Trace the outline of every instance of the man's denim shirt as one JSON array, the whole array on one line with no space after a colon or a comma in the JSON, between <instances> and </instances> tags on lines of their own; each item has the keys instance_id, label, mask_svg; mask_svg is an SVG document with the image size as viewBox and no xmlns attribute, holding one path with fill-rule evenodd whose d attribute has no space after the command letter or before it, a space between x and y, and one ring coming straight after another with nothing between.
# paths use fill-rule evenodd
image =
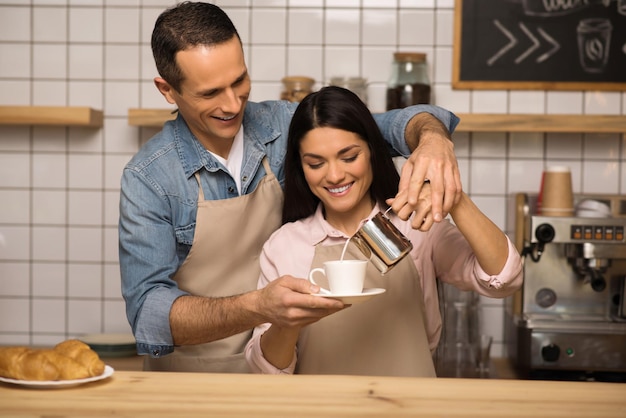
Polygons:
<instances>
[{"instance_id":1,"label":"man's denim shirt","mask_svg":"<svg viewBox=\"0 0 626 418\"><path fill-rule=\"evenodd\" d=\"M216 200L232 198L239 196L235 182L229 173L200 143L191 133L182 117L178 115L176 119L165 124L162 130L146 143L125 167L121 181L119 234L119 253L122 282L122 293L126 303L126 313L136 339L138 353L159 357L170 353L175 349L169 323L170 309L175 299L185 294L172 278L190 250L194 238L198 192L198 185L193 173L199 172L206 200ZM243 119L244 137L244 157L241 170L242 194L250 194L265 175L262 160L267 155L272 170L282 186L284 182L283 166L289 124L297 104L283 101L269 101L260 103L248 102ZM459 121L455 115L441 108L425 104L374 115L385 138L391 138L392 154L408 156L410 152L404 140L405 127L412 116L423 111L433 114L452 132Z\"/></svg>"}]
</instances>

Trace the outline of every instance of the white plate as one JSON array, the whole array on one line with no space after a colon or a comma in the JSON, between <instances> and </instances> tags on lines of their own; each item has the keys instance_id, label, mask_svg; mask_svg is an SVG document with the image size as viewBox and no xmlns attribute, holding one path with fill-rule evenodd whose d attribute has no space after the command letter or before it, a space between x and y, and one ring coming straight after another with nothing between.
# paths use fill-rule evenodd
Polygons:
<instances>
[{"instance_id":1,"label":"white plate","mask_svg":"<svg viewBox=\"0 0 626 418\"><path fill-rule=\"evenodd\" d=\"M105 379L114 374L114 370L111 366L105 365L105 370L101 375L82 379L50 381L33 381L13 379L0 377L0 382L18 385L31 388L40 388L45 389L60 388L64 388L81 385L87 383Z\"/></svg>"},{"instance_id":2,"label":"white plate","mask_svg":"<svg viewBox=\"0 0 626 418\"><path fill-rule=\"evenodd\" d=\"M327 294L323 293L311 294L314 296L331 298L340 300L345 304L354 304L366 301L370 299L375 296L379 295L385 292L386 290L382 288L365 288L361 294L345 295L341 295Z\"/></svg>"}]
</instances>

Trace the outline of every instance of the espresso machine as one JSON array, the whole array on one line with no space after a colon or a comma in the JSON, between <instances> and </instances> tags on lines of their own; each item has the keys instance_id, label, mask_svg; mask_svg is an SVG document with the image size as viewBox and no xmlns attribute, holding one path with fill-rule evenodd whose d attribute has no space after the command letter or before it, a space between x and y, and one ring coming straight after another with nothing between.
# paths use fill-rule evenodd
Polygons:
<instances>
[{"instance_id":1,"label":"espresso machine","mask_svg":"<svg viewBox=\"0 0 626 418\"><path fill-rule=\"evenodd\" d=\"M505 337L508 354L520 377L534 379L626 381L626 241L624 234L626 227L626 196L606 195L574 195L574 203L595 202L607 210L599 216L586 210L584 216L552 217L536 214L537 196L521 193L512 196L509 207L508 230L523 258L524 281L521 291L505 301Z\"/></svg>"}]
</instances>

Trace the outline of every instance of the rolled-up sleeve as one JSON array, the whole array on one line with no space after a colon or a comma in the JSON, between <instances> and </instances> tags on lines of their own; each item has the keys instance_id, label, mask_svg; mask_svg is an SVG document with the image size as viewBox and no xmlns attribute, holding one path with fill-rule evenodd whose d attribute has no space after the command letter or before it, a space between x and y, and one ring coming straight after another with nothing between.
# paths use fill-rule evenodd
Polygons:
<instances>
[{"instance_id":1,"label":"rolled-up sleeve","mask_svg":"<svg viewBox=\"0 0 626 418\"><path fill-rule=\"evenodd\" d=\"M504 297L509 295L521 287L523 279L521 257L511 241L507 236L508 250L508 256L505 265L499 274L495 275L489 275L483 270L477 261L474 266L474 274L478 281L486 291L486 296L497 297Z\"/></svg>"},{"instance_id":2,"label":"rolled-up sleeve","mask_svg":"<svg viewBox=\"0 0 626 418\"><path fill-rule=\"evenodd\" d=\"M491 276L483 270L470 246L458 229L446 221L437 225L428 232L430 236L428 242L432 245L431 250L436 276L445 282L453 285L462 290L472 290L482 295L497 298L502 298L512 294L521 287L523 279L521 256L507 236L508 254L506 262L500 273Z\"/></svg>"},{"instance_id":3,"label":"rolled-up sleeve","mask_svg":"<svg viewBox=\"0 0 626 418\"><path fill-rule=\"evenodd\" d=\"M169 354L174 351L173 339L169 325L169 314L173 303L178 297L187 294L177 288L158 288L150 292L143 302L141 311L137 316L136 326L134 328L134 333L137 344L137 353L140 355L149 355L152 357L159 357Z\"/></svg>"},{"instance_id":4,"label":"rolled-up sleeve","mask_svg":"<svg viewBox=\"0 0 626 418\"><path fill-rule=\"evenodd\" d=\"M396 109L373 115L383 135L389 142L395 152L400 156L408 157L411 153L406 143L405 136L406 128L409 122L415 115L426 112L440 120L450 133L454 131L460 120L456 115L446 109L432 105L415 105L400 109Z\"/></svg>"}]
</instances>

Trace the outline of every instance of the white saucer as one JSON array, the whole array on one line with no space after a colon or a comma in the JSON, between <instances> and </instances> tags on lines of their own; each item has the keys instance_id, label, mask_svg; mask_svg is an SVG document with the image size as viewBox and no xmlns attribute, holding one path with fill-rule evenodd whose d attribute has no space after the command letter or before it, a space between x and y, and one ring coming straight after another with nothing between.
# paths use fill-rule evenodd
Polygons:
<instances>
[{"instance_id":1,"label":"white saucer","mask_svg":"<svg viewBox=\"0 0 626 418\"><path fill-rule=\"evenodd\" d=\"M379 288L365 288L361 294L343 295L327 294L323 293L311 294L314 296L331 298L340 300L345 304L354 304L366 301L377 295L384 293L387 289Z\"/></svg>"}]
</instances>

